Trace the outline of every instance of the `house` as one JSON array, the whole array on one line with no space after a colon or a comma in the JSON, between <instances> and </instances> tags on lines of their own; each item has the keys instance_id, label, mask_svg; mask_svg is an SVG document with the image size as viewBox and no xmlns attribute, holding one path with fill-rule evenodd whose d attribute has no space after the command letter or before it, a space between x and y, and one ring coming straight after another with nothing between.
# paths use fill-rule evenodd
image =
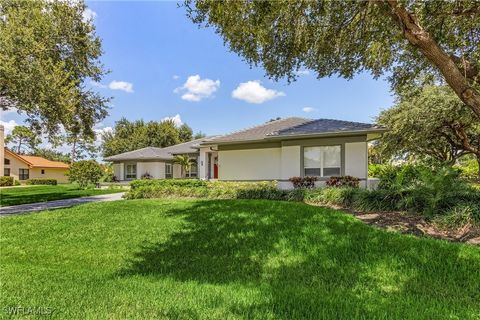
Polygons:
<instances>
[{"instance_id":1,"label":"house","mask_svg":"<svg viewBox=\"0 0 480 320\"><path fill-rule=\"evenodd\" d=\"M253 181L276 180L281 188L290 188L291 184L288 179L295 176L317 176L319 180L318 185L322 185L329 176L351 175L360 178L363 186L367 186L368 168L368 141L379 138L386 129L371 124L329 119L309 119L293 117L265 123L261 125L220 136L200 139L166 148L146 148L125 153L106 158L105 160L113 162L116 176L121 180L128 180L140 178L146 172L158 179L180 177L180 166L173 163L173 157L178 154L188 154L196 163L187 177L203 179L216 179L224 181Z\"/></svg>"},{"instance_id":2,"label":"house","mask_svg":"<svg viewBox=\"0 0 480 320\"><path fill-rule=\"evenodd\" d=\"M155 179L174 178L182 178L182 169L180 165L174 162L175 155L187 155L195 161L189 171L183 173L183 177L190 178L197 178L198 172L197 164L198 160L200 143L208 140L207 138L203 138L164 148L148 147L108 157L103 160L112 162L114 174L118 180L123 181L138 179L147 174Z\"/></svg>"},{"instance_id":3,"label":"house","mask_svg":"<svg viewBox=\"0 0 480 320\"><path fill-rule=\"evenodd\" d=\"M68 183L68 177L65 175L69 168L68 164L62 162L49 160L42 157L21 155L14 152L5 147L4 146L4 130L3 126L0 126L0 157L1 161L0 170L4 176L12 176L16 180L22 181L30 179L56 179L58 183Z\"/></svg>"}]
</instances>

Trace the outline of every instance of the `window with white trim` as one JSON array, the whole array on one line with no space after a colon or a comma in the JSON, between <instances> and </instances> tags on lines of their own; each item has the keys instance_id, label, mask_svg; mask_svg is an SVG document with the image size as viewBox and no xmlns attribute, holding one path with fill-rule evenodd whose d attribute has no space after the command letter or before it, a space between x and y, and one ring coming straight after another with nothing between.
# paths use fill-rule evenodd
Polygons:
<instances>
[{"instance_id":1,"label":"window with white trim","mask_svg":"<svg viewBox=\"0 0 480 320\"><path fill-rule=\"evenodd\" d=\"M190 168L186 173L186 177L193 178L193 177L197 177L197 164L195 163L193 163Z\"/></svg>"},{"instance_id":2,"label":"window with white trim","mask_svg":"<svg viewBox=\"0 0 480 320\"><path fill-rule=\"evenodd\" d=\"M341 146L323 146L319 147L304 147L304 176L317 176L322 177L337 176L341 175Z\"/></svg>"},{"instance_id":3,"label":"window with white trim","mask_svg":"<svg viewBox=\"0 0 480 320\"><path fill-rule=\"evenodd\" d=\"M173 164L171 163L165 163L165 178L173 178Z\"/></svg>"},{"instance_id":4,"label":"window with white trim","mask_svg":"<svg viewBox=\"0 0 480 320\"><path fill-rule=\"evenodd\" d=\"M126 164L125 167L125 178L128 179L136 179L137 176L136 171L136 164Z\"/></svg>"}]
</instances>

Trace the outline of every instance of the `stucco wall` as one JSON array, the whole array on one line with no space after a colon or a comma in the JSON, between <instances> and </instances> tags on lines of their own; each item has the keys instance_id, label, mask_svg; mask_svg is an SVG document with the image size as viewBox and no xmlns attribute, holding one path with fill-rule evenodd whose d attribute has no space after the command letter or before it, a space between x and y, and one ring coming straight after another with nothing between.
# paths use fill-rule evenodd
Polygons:
<instances>
[{"instance_id":1,"label":"stucco wall","mask_svg":"<svg viewBox=\"0 0 480 320\"><path fill-rule=\"evenodd\" d=\"M141 178L142 174L149 173L155 179L161 179L165 178L165 163L163 162L138 162L137 165L137 178Z\"/></svg>"},{"instance_id":2,"label":"stucco wall","mask_svg":"<svg viewBox=\"0 0 480 320\"><path fill-rule=\"evenodd\" d=\"M65 175L68 170L69 169L54 168L31 168L29 172L30 179L56 179L58 183L68 183L68 177ZM42 169L44 170L44 174L40 173Z\"/></svg>"},{"instance_id":3,"label":"stucco wall","mask_svg":"<svg viewBox=\"0 0 480 320\"><path fill-rule=\"evenodd\" d=\"M349 175L363 179L367 178L367 142L355 142L353 143L345 143L345 175Z\"/></svg>"},{"instance_id":4,"label":"stucco wall","mask_svg":"<svg viewBox=\"0 0 480 320\"><path fill-rule=\"evenodd\" d=\"M5 165L4 168L9 168L10 170L10 176L14 177L15 180L19 180L19 169L29 169L28 165L14 157L5 154L5 159L11 160L9 165ZM3 176L3 171L2 174Z\"/></svg>"},{"instance_id":5,"label":"stucco wall","mask_svg":"<svg viewBox=\"0 0 480 320\"><path fill-rule=\"evenodd\" d=\"M182 178L182 177L181 170L182 172L181 166L180 164L174 163L173 166L173 178Z\"/></svg>"},{"instance_id":6,"label":"stucco wall","mask_svg":"<svg viewBox=\"0 0 480 320\"><path fill-rule=\"evenodd\" d=\"M219 180L276 180L280 179L281 163L281 148L266 148L264 149L234 150L222 151L218 151L219 171Z\"/></svg>"},{"instance_id":7,"label":"stucco wall","mask_svg":"<svg viewBox=\"0 0 480 320\"><path fill-rule=\"evenodd\" d=\"M292 177L301 175L301 156L300 154L301 150L300 146L283 146L281 149L281 180L287 180Z\"/></svg>"}]
</instances>

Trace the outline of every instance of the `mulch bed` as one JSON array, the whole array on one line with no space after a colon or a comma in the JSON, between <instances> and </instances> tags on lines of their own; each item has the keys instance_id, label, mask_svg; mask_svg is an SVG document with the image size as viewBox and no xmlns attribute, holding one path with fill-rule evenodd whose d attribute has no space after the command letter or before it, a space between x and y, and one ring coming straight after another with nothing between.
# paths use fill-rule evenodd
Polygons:
<instances>
[{"instance_id":1,"label":"mulch bed","mask_svg":"<svg viewBox=\"0 0 480 320\"><path fill-rule=\"evenodd\" d=\"M420 216L411 215L401 212L373 212L369 213L361 212L357 212L346 208L332 207L336 209L341 209L353 215L365 223L371 225L389 230L406 234L410 234L418 236L427 236L439 239L442 239L454 242L461 242L476 245L480 245L480 228L467 225L457 229L444 229L440 228L431 222Z\"/></svg>"}]
</instances>

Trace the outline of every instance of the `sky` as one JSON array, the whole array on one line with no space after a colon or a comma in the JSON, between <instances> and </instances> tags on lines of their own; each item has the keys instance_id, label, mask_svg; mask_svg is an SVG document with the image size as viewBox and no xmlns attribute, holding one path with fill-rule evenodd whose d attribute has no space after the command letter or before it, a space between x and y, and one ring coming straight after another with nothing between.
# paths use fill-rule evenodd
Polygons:
<instances>
[{"instance_id":1,"label":"sky","mask_svg":"<svg viewBox=\"0 0 480 320\"><path fill-rule=\"evenodd\" d=\"M186 17L184 8L178 7L176 2L118 2L88 1L85 16L92 19L96 27L96 33L102 39L104 54L100 60L111 72L98 83L91 83L92 87L103 95L112 98L108 117L95 127L99 131L110 130L119 118L152 120L173 119L178 123L186 123L196 132L200 131L208 135L222 134L263 123L271 118L295 116L310 118L327 118L371 123L381 110L390 107L393 101L389 85L385 79L374 80L370 74L362 73L349 80L334 77L318 79L312 70L300 70L298 81L289 84L285 81L274 82L267 77L261 68L251 67L235 53L231 52L212 28L199 28ZM9 132L17 124L21 124L23 117L13 112L3 112L1 121Z\"/></svg>"}]
</instances>

